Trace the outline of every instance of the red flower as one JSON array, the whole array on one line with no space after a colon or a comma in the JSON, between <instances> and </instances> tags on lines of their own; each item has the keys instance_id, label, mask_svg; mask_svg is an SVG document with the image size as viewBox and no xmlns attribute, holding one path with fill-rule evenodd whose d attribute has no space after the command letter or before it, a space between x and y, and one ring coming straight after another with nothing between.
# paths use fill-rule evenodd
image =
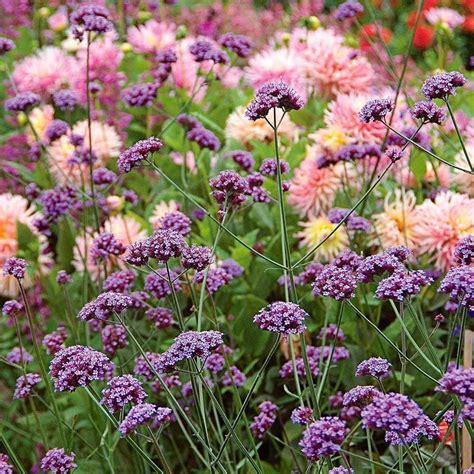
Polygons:
<instances>
[{"instance_id":1,"label":"red flower","mask_svg":"<svg viewBox=\"0 0 474 474\"><path fill-rule=\"evenodd\" d=\"M386 28L379 25L371 24L367 24L362 27L359 39L360 47L361 49L366 51L371 48L371 43L379 43L381 39L385 44L390 43L392 36L392 32Z\"/></svg>"},{"instance_id":2,"label":"red flower","mask_svg":"<svg viewBox=\"0 0 474 474\"><path fill-rule=\"evenodd\" d=\"M447 422L445 421L441 421L438 426L439 432L439 433L438 437L439 441L443 440L448 430L449 426ZM445 442L446 445L451 445L454 435L453 431L452 430L446 439Z\"/></svg>"},{"instance_id":3,"label":"red flower","mask_svg":"<svg viewBox=\"0 0 474 474\"><path fill-rule=\"evenodd\" d=\"M465 33L470 33L470 34L474 33L474 14L472 14L470 15L465 17L465 19L462 25L462 28Z\"/></svg>"},{"instance_id":4,"label":"red flower","mask_svg":"<svg viewBox=\"0 0 474 474\"><path fill-rule=\"evenodd\" d=\"M429 26L425 26L421 25L416 29L413 41L413 45L416 49L423 50L428 49L432 45L434 38L435 33L433 28Z\"/></svg>"}]
</instances>

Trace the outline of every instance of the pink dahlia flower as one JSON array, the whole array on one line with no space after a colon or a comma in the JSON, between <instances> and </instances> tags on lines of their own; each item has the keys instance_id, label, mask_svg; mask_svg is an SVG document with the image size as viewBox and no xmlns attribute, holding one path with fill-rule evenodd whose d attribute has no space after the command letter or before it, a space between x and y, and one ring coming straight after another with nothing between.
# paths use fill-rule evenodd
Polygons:
<instances>
[{"instance_id":1,"label":"pink dahlia flower","mask_svg":"<svg viewBox=\"0 0 474 474\"><path fill-rule=\"evenodd\" d=\"M145 53L152 54L157 52L162 49L169 47L175 43L175 26L167 23L157 21L153 19L142 25L130 27L127 32L127 39L137 53Z\"/></svg>"}]
</instances>

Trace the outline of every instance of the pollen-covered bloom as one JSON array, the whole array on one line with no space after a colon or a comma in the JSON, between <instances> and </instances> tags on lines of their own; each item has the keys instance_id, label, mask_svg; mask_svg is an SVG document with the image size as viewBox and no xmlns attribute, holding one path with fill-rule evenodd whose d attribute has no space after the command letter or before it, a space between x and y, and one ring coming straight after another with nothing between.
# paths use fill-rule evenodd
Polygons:
<instances>
[{"instance_id":1,"label":"pollen-covered bloom","mask_svg":"<svg viewBox=\"0 0 474 474\"><path fill-rule=\"evenodd\" d=\"M427 254L438 269L446 271L452 266L454 250L458 241L465 236L474 233L474 199L470 199L467 195L446 191L437 194L434 201L428 199L416 208L417 214L417 221L414 227L418 241L417 254Z\"/></svg>"},{"instance_id":2,"label":"pollen-covered bloom","mask_svg":"<svg viewBox=\"0 0 474 474\"><path fill-rule=\"evenodd\" d=\"M319 247L315 255L327 261L331 260L345 248L348 246L348 238L346 232L342 229L334 230L337 225L330 222L327 217L323 215L319 217L312 217L306 222L299 222L303 229L295 235L301 239L300 246L305 247L312 248L325 240Z\"/></svg>"},{"instance_id":3,"label":"pollen-covered bloom","mask_svg":"<svg viewBox=\"0 0 474 474\"><path fill-rule=\"evenodd\" d=\"M438 429L435 423L430 420L423 412L421 408L413 401L406 396L394 392L376 396L361 412L363 427L376 430L379 429L385 431L385 440L392 445L403 445L407 444L418 443L421 436L431 439L435 438L438 434Z\"/></svg>"},{"instance_id":4,"label":"pollen-covered bloom","mask_svg":"<svg viewBox=\"0 0 474 474\"><path fill-rule=\"evenodd\" d=\"M108 382L107 388L102 391L102 398L101 403L112 413L119 411L126 405L132 403L136 405L142 403L147 396L140 382L131 375L124 375L115 377Z\"/></svg>"},{"instance_id":5,"label":"pollen-covered bloom","mask_svg":"<svg viewBox=\"0 0 474 474\"><path fill-rule=\"evenodd\" d=\"M81 386L86 386L94 380L105 380L111 377L114 365L105 355L89 347L77 345L63 349L56 353L49 367L51 376L55 381L55 391L72 391Z\"/></svg>"},{"instance_id":6,"label":"pollen-covered bloom","mask_svg":"<svg viewBox=\"0 0 474 474\"><path fill-rule=\"evenodd\" d=\"M303 436L299 443L306 458L313 462L317 461L321 458L327 456L332 456L338 453L345 438L349 430L346 426L345 422L337 417L323 417L318 420L310 424L303 433Z\"/></svg>"},{"instance_id":7,"label":"pollen-covered bloom","mask_svg":"<svg viewBox=\"0 0 474 474\"><path fill-rule=\"evenodd\" d=\"M254 322L262 329L282 334L283 336L287 336L290 334L296 334L304 332L305 328L304 321L308 314L301 307L294 303L286 302L274 302L259 311L254 318Z\"/></svg>"},{"instance_id":8,"label":"pollen-covered bloom","mask_svg":"<svg viewBox=\"0 0 474 474\"><path fill-rule=\"evenodd\" d=\"M44 472L51 472L55 474L67 474L76 468L78 466L74 463L75 455L72 451L70 454L66 454L65 450L62 448L54 448L49 450L46 454L41 460L41 470Z\"/></svg>"},{"instance_id":9,"label":"pollen-covered bloom","mask_svg":"<svg viewBox=\"0 0 474 474\"><path fill-rule=\"evenodd\" d=\"M15 391L12 399L23 399L28 397L31 393L35 386L41 381L41 377L38 374L32 373L22 375L17 378Z\"/></svg>"},{"instance_id":10,"label":"pollen-covered bloom","mask_svg":"<svg viewBox=\"0 0 474 474\"><path fill-rule=\"evenodd\" d=\"M380 379L387 377L390 373L391 365L387 360L379 357L374 357L363 361L358 365L356 372L356 376L371 376Z\"/></svg>"}]
</instances>

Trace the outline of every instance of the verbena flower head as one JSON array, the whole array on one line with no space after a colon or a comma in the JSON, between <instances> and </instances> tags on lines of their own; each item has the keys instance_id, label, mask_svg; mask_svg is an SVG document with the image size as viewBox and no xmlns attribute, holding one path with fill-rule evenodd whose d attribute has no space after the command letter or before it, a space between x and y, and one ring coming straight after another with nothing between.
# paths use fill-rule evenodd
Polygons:
<instances>
[{"instance_id":1,"label":"verbena flower head","mask_svg":"<svg viewBox=\"0 0 474 474\"><path fill-rule=\"evenodd\" d=\"M15 300L8 300L3 304L2 311L3 314L10 317L13 316L23 310L23 304Z\"/></svg>"},{"instance_id":2,"label":"verbena flower head","mask_svg":"<svg viewBox=\"0 0 474 474\"><path fill-rule=\"evenodd\" d=\"M136 84L131 86L125 89L122 93L122 99L127 106L133 107L137 107L152 106L157 96L158 90L160 86L159 82L150 83Z\"/></svg>"},{"instance_id":3,"label":"verbena flower head","mask_svg":"<svg viewBox=\"0 0 474 474\"><path fill-rule=\"evenodd\" d=\"M158 407L155 405L148 403L143 403L133 407L119 426L119 432L122 437L128 436L136 430L139 426L157 421L158 425L171 420L172 410L166 407ZM156 426L152 427L156 429Z\"/></svg>"},{"instance_id":4,"label":"verbena flower head","mask_svg":"<svg viewBox=\"0 0 474 474\"><path fill-rule=\"evenodd\" d=\"M127 334L126 330L123 326L115 325L107 325L101 332L101 337L102 341L103 349L109 356L113 357L119 349L124 348L128 346Z\"/></svg>"},{"instance_id":5,"label":"verbena flower head","mask_svg":"<svg viewBox=\"0 0 474 474\"><path fill-rule=\"evenodd\" d=\"M381 395L381 392L373 386L369 385L367 386L357 386L350 390L344 394L342 402L344 406L354 406L363 407L370 403L374 397Z\"/></svg>"},{"instance_id":6,"label":"verbena flower head","mask_svg":"<svg viewBox=\"0 0 474 474\"><path fill-rule=\"evenodd\" d=\"M363 427L375 430L379 429L385 431L385 440L392 445L400 445L418 443L420 437L424 436L430 439L435 438L438 434L438 427L424 414L422 410L414 401L410 400L407 396L392 392L374 397L371 403L364 408L361 413Z\"/></svg>"},{"instance_id":7,"label":"verbena flower head","mask_svg":"<svg viewBox=\"0 0 474 474\"><path fill-rule=\"evenodd\" d=\"M313 411L311 408L307 407L298 407L293 410L290 416L292 423L300 425L307 425L312 420L313 416Z\"/></svg>"},{"instance_id":8,"label":"verbena flower head","mask_svg":"<svg viewBox=\"0 0 474 474\"><path fill-rule=\"evenodd\" d=\"M69 129L69 124L62 120L56 119L51 122L46 129L45 136L48 140L51 143L57 140L68 133Z\"/></svg>"},{"instance_id":9,"label":"verbena flower head","mask_svg":"<svg viewBox=\"0 0 474 474\"><path fill-rule=\"evenodd\" d=\"M462 266L456 267L450 270L440 284L438 291L444 293L449 294L450 300L470 309L474 309L474 286L472 283L474 280L474 267L464 265Z\"/></svg>"},{"instance_id":10,"label":"verbena flower head","mask_svg":"<svg viewBox=\"0 0 474 474\"><path fill-rule=\"evenodd\" d=\"M79 312L77 317L82 320L87 321L95 318L104 320L114 313L120 313L132 307L134 303L132 298L128 295L112 291L108 291L98 295L96 299L86 304Z\"/></svg>"},{"instance_id":11,"label":"verbena flower head","mask_svg":"<svg viewBox=\"0 0 474 474\"><path fill-rule=\"evenodd\" d=\"M283 82L270 82L260 87L256 92L254 98L248 106L245 112L245 114L248 119L253 121L265 118L271 109L275 108L279 108L286 112L293 110L299 110L304 106L305 102L297 92L290 86Z\"/></svg>"},{"instance_id":12,"label":"verbena flower head","mask_svg":"<svg viewBox=\"0 0 474 474\"><path fill-rule=\"evenodd\" d=\"M248 172L253 168L255 161L251 153L247 151L241 150L236 150L228 153L226 156L232 158L234 162L244 170Z\"/></svg>"},{"instance_id":13,"label":"verbena flower head","mask_svg":"<svg viewBox=\"0 0 474 474\"><path fill-rule=\"evenodd\" d=\"M74 463L75 455L72 451L70 454L66 454L65 450L62 448L54 448L50 449L42 459L40 464L42 472L51 472L55 474L67 474L73 470L78 466Z\"/></svg>"},{"instance_id":14,"label":"verbena flower head","mask_svg":"<svg viewBox=\"0 0 474 474\"><path fill-rule=\"evenodd\" d=\"M77 8L70 16L70 20L72 27L72 32L74 37L79 40L83 40L84 33L94 33L99 34L109 32L112 28L109 11L105 7L98 5L87 5Z\"/></svg>"},{"instance_id":15,"label":"verbena flower head","mask_svg":"<svg viewBox=\"0 0 474 474\"><path fill-rule=\"evenodd\" d=\"M177 62L178 58L177 54L173 48L169 47L161 50L156 54L155 59L157 62L165 64L171 64Z\"/></svg>"},{"instance_id":16,"label":"verbena flower head","mask_svg":"<svg viewBox=\"0 0 474 474\"><path fill-rule=\"evenodd\" d=\"M76 93L72 90L68 89L64 89L56 92L52 96L53 104L57 107L62 111L72 111L78 103L79 99Z\"/></svg>"},{"instance_id":17,"label":"verbena flower head","mask_svg":"<svg viewBox=\"0 0 474 474\"><path fill-rule=\"evenodd\" d=\"M467 235L458 241L455 247L453 255L454 257L454 261L460 265L470 265L474 260L474 235Z\"/></svg>"},{"instance_id":18,"label":"verbena flower head","mask_svg":"<svg viewBox=\"0 0 474 474\"><path fill-rule=\"evenodd\" d=\"M192 222L185 214L179 211L171 211L173 212L168 212L158 219L154 224L156 228L167 230L171 230L177 232L183 236L187 236L191 232L191 228Z\"/></svg>"},{"instance_id":19,"label":"verbena flower head","mask_svg":"<svg viewBox=\"0 0 474 474\"><path fill-rule=\"evenodd\" d=\"M136 278L136 274L131 270L121 270L123 271L118 271L111 274L107 277L103 284L103 290L108 292L111 291L121 293L128 291L132 286Z\"/></svg>"},{"instance_id":20,"label":"verbena flower head","mask_svg":"<svg viewBox=\"0 0 474 474\"><path fill-rule=\"evenodd\" d=\"M209 41L205 39L198 39L189 46L189 51L193 57L196 62L202 62L206 61L210 59L210 54L213 52L214 48L213 44Z\"/></svg>"},{"instance_id":21,"label":"verbena flower head","mask_svg":"<svg viewBox=\"0 0 474 474\"><path fill-rule=\"evenodd\" d=\"M317 461L321 458L326 456L330 457L338 453L343 442L349 430L346 426L345 422L337 417L323 417L318 420L310 424L307 429L303 432L303 436L299 443L306 458L313 462Z\"/></svg>"},{"instance_id":22,"label":"verbena flower head","mask_svg":"<svg viewBox=\"0 0 474 474\"><path fill-rule=\"evenodd\" d=\"M155 372L159 362L161 355L153 352L145 352L146 360L142 355L138 357L135 362L134 373L136 375L142 376L145 380L150 381L155 377Z\"/></svg>"},{"instance_id":23,"label":"verbena flower head","mask_svg":"<svg viewBox=\"0 0 474 474\"><path fill-rule=\"evenodd\" d=\"M451 72L446 72L434 75L427 79L424 83L421 90L427 99L430 100L437 98L445 100L450 96L456 94L456 89L463 86L467 82L464 76L460 73L456 71Z\"/></svg>"},{"instance_id":24,"label":"verbena flower head","mask_svg":"<svg viewBox=\"0 0 474 474\"><path fill-rule=\"evenodd\" d=\"M140 382L131 375L123 375L121 376L115 377L108 382L107 388L102 391L102 398L101 403L112 413L119 411L129 403L138 404L142 403L147 396Z\"/></svg>"},{"instance_id":25,"label":"verbena flower head","mask_svg":"<svg viewBox=\"0 0 474 474\"><path fill-rule=\"evenodd\" d=\"M125 246L121 242L117 240L113 233L109 232L103 232L94 238L89 251L89 255L97 262L104 259L109 256L119 256L125 252Z\"/></svg>"},{"instance_id":26,"label":"verbena flower head","mask_svg":"<svg viewBox=\"0 0 474 474\"><path fill-rule=\"evenodd\" d=\"M238 206L246 200L246 196L249 192L247 181L237 173L231 170L226 170L219 173L219 175L209 180L209 185L213 190L211 194L219 204L224 204L226 201L228 205Z\"/></svg>"},{"instance_id":27,"label":"verbena flower head","mask_svg":"<svg viewBox=\"0 0 474 474\"><path fill-rule=\"evenodd\" d=\"M348 267L338 267L332 264L330 264L325 266L316 276L312 286L314 296L324 296L332 298L338 301L346 299L350 299L354 297L357 286L357 280L353 270Z\"/></svg>"},{"instance_id":28,"label":"verbena flower head","mask_svg":"<svg viewBox=\"0 0 474 474\"><path fill-rule=\"evenodd\" d=\"M65 285L71 282L71 276L64 270L59 270L56 276L56 281L58 285Z\"/></svg>"},{"instance_id":29,"label":"verbena flower head","mask_svg":"<svg viewBox=\"0 0 474 474\"><path fill-rule=\"evenodd\" d=\"M220 148L221 144L219 140L215 134L211 131L202 126L195 126L187 132L186 136L189 140L194 142L198 144L202 148L207 148L213 151L216 151Z\"/></svg>"},{"instance_id":30,"label":"verbena flower head","mask_svg":"<svg viewBox=\"0 0 474 474\"><path fill-rule=\"evenodd\" d=\"M282 334L284 336L288 336L288 334L298 334L303 332L306 328L304 321L308 314L298 305L294 303L280 301L272 303L259 311L254 318L254 322L262 329Z\"/></svg>"},{"instance_id":31,"label":"verbena flower head","mask_svg":"<svg viewBox=\"0 0 474 474\"><path fill-rule=\"evenodd\" d=\"M123 260L127 263L131 265L140 266L145 265L148 261L148 257L146 252L147 242L146 240L139 240L134 242L127 247L127 253L123 256Z\"/></svg>"},{"instance_id":32,"label":"verbena flower head","mask_svg":"<svg viewBox=\"0 0 474 474\"><path fill-rule=\"evenodd\" d=\"M166 269L158 269L155 273L151 273L146 277L145 282L145 290L150 292L155 298L160 299L164 298L169 295L171 295L173 291L170 285ZM170 271L171 282L173 286L174 292L181 292L181 284L178 278L179 277L177 273L173 271Z\"/></svg>"},{"instance_id":33,"label":"verbena flower head","mask_svg":"<svg viewBox=\"0 0 474 474\"><path fill-rule=\"evenodd\" d=\"M8 362L13 363L20 365L27 364L33 361L33 358L31 354L26 351L26 350L19 347L14 347L6 356L5 358Z\"/></svg>"},{"instance_id":34,"label":"verbena flower head","mask_svg":"<svg viewBox=\"0 0 474 474\"><path fill-rule=\"evenodd\" d=\"M272 158L268 158L263 160L259 169L261 174L267 176L276 176L278 171L277 163L276 159ZM290 168L288 163L284 160L280 160L280 170L281 174L288 173Z\"/></svg>"},{"instance_id":35,"label":"verbena flower head","mask_svg":"<svg viewBox=\"0 0 474 474\"><path fill-rule=\"evenodd\" d=\"M361 122L368 123L379 121L383 120L387 114L393 110L393 105L392 101L388 98L384 98L382 99L374 99L367 102L362 108L359 112L359 118Z\"/></svg>"},{"instance_id":36,"label":"verbena flower head","mask_svg":"<svg viewBox=\"0 0 474 474\"><path fill-rule=\"evenodd\" d=\"M162 141L155 137L151 137L147 139L139 141L125 151L121 153L117 162L119 170L122 173L130 172L133 168L137 167L142 161L146 160L149 154L159 151L163 145Z\"/></svg>"},{"instance_id":37,"label":"verbena flower head","mask_svg":"<svg viewBox=\"0 0 474 474\"><path fill-rule=\"evenodd\" d=\"M146 241L145 251L147 257L156 259L162 262L166 262L171 258L180 256L185 247L185 243L181 234L173 230L161 229L154 232Z\"/></svg>"},{"instance_id":38,"label":"verbena flower head","mask_svg":"<svg viewBox=\"0 0 474 474\"><path fill-rule=\"evenodd\" d=\"M46 350L49 355L53 355L55 354L64 348L64 344L68 336L65 327L60 325L57 330L52 332L44 337L42 343Z\"/></svg>"},{"instance_id":39,"label":"verbena flower head","mask_svg":"<svg viewBox=\"0 0 474 474\"><path fill-rule=\"evenodd\" d=\"M363 361L358 365L355 375L358 376L369 376L369 375L378 379L382 379L386 377L390 374L391 364L385 359L378 357L374 357Z\"/></svg>"},{"instance_id":40,"label":"verbena flower head","mask_svg":"<svg viewBox=\"0 0 474 474\"><path fill-rule=\"evenodd\" d=\"M13 468L14 467L9 464L9 457L5 454L0 453L0 472L3 474L13 474Z\"/></svg>"},{"instance_id":41,"label":"verbena flower head","mask_svg":"<svg viewBox=\"0 0 474 474\"><path fill-rule=\"evenodd\" d=\"M219 44L224 47L233 52L241 58L246 58L250 55L250 51L252 46L252 42L247 36L230 33L226 33L219 38Z\"/></svg>"},{"instance_id":42,"label":"verbena flower head","mask_svg":"<svg viewBox=\"0 0 474 474\"><path fill-rule=\"evenodd\" d=\"M15 48L15 43L11 40L5 37L0 37L0 56L1 56Z\"/></svg>"},{"instance_id":43,"label":"verbena flower head","mask_svg":"<svg viewBox=\"0 0 474 474\"><path fill-rule=\"evenodd\" d=\"M40 103L41 99L39 95L32 92L24 92L16 95L16 96L5 101L5 110L11 112L24 112Z\"/></svg>"},{"instance_id":44,"label":"verbena flower head","mask_svg":"<svg viewBox=\"0 0 474 474\"><path fill-rule=\"evenodd\" d=\"M16 379L16 387L14 392L13 399L23 399L28 397L31 393L35 386L41 382L41 378L38 374L32 373L22 375Z\"/></svg>"},{"instance_id":45,"label":"verbena flower head","mask_svg":"<svg viewBox=\"0 0 474 474\"><path fill-rule=\"evenodd\" d=\"M458 396L463 403L471 403L474 399L474 368L465 369L464 367L446 372L440 380L439 385L435 390L440 391Z\"/></svg>"},{"instance_id":46,"label":"verbena flower head","mask_svg":"<svg viewBox=\"0 0 474 474\"><path fill-rule=\"evenodd\" d=\"M173 413L171 409L167 407L157 407L156 415L153 420L151 428L153 429L157 429L158 428L164 424L173 421Z\"/></svg>"},{"instance_id":47,"label":"verbena flower head","mask_svg":"<svg viewBox=\"0 0 474 474\"><path fill-rule=\"evenodd\" d=\"M396 257L385 252L385 253L370 256L364 259L360 264L357 270L357 276L360 281L367 283L373 281L374 277L378 275L381 275L387 272L392 273L398 270L405 270L402 264Z\"/></svg>"},{"instance_id":48,"label":"verbena flower head","mask_svg":"<svg viewBox=\"0 0 474 474\"><path fill-rule=\"evenodd\" d=\"M340 466L331 469L328 474L353 474L354 472L355 471L351 468L347 468L342 466Z\"/></svg>"},{"instance_id":49,"label":"verbena flower head","mask_svg":"<svg viewBox=\"0 0 474 474\"><path fill-rule=\"evenodd\" d=\"M81 386L86 386L94 380L105 380L111 377L115 365L103 354L89 347L76 345L64 349L56 353L49 367L51 376L55 381L55 391L72 391Z\"/></svg>"},{"instance_id":50,"label":"verbena flower head","mask_svg":"<svg viewBox=\"0 0 474 474\"><path fill-rule=\"evenodd\" d=\"M244 373L238 369L235 365L229 367L229 369L224 375L222 379L222 386L229 386L242 387L245 383L247 379Z\"/></svg>"},{"instance_id":51,"label":"verbena flower head","mask_svg":"<svg viewBox=\"0 0 474 474\"><path fill-rule=\"evenodd\" d=\"M222 354L218 353L214 353L209 356L206 360L204 366L206 369L215 374L219 372L224 369L225 363L225 359Z\"/></svg>"},{"instance_id":52,"label":"verbena flower head","mask_svg":"<svg viewBox=\"0 0 474 474\"><path fill-rule=\"evenodd\" d=\"M445 110L437 105L431 101L418 101L410 110L412 117L426 123L431 123L441 125L446 119L446 114Z\"/></svg>"},{"instance_id":53,"label":"verbena flower head","mask_svg":"<svg viewBox=\"0 0 474 474\"><path fill-rule=\"evenodd\" d=\"M22 280L25 276L27 266L27 262L24 259L15 257L9 257L5 262L3 268L3 273L6 277L8 275L12 276L18 280Z\"/></svg>"},{"instance_id":54,"label":"verbena flower head","mask_svg":"<svg viewBox=\"0 0 474 474\"><path fill-rule=\"evenodd\" d=\"M341 21L352 18L364 12L364 7L356 0L347 0L338 7L335 12L335 18L337 21Z\"/></svg>"},{"instance_id":55,"label":"verbena flower head","mask_svg":"<svg viewBox=\"0 0 474 474\"><path fill-rule=\"evenodd\" d=\"M258 439L263 439L266 433L272 426L276 420L277 416L278 407L270 401L264 401L258 407L259 411L258 415L255 417L250 425L250 428L254 435Z\"/></svg>"},{"instance_id":56,"label":"verbena flower head","mask_svg":"<svg viewBox=\"0 0 474 474\"><path fill-rule=\"evenodd\" d=\"M181 263L185 269L194 269L198 271L201 271L208 267L212 262L213 258L213 252L211 248L204 246L193 245L189 247L185 247L182 253L181 258Z\"/></svg>"},{"instance_id":57,"label":"verbena flower head","mask_svg":"<svg viewBox=\"0 0 474 474\"><path fill-rule=\"evenodd\" d=\"M420 293L422 287L431 284L432 280L423 270L418 270L416 271L396 271L390 276L384 279L379 283L375 293L376 297L383 300L388 299L399 301L402 301L408 297Z\"/></svg>"},{"instance_id":58,"label":"verbena flower head","mask_svg":"<svg viewBox=\"0 0 474 474\"><path fill-rule=\"evenodd\" d=\"M185 359L189 359L196 357L204 359L212 354L211 353L223 344L223 334L217 331L187 331L180 334L176 337L172 345L161 356L158 365L160 371L165 372L174 369L179 362Z\"/></svg>"},{"instance_id":59,"label":"verbena flower head","mask_svg":"<svg viewBox=\"0 0 474 474\"><path fill-rule=\"evenodd\" d=\"M154 308L150 308L146 311L146 315L150 321L154 323L157 328L161 329L165 329L171 327L175 322L173 318L172 312L169 308L159 307Z\"/></svg>"},{"instance_id":60,"label":"verbena flower head","mask_svg":"<svg viewBox=\"0 0 474 474\"><path fill-rule=\"evenodd\" d=\"M328 341L332 340L341 342L345 340L344 332L333 323L332 323L327 326L322 328L319 333L318 339Z\"/></svg>"}]
</instances>

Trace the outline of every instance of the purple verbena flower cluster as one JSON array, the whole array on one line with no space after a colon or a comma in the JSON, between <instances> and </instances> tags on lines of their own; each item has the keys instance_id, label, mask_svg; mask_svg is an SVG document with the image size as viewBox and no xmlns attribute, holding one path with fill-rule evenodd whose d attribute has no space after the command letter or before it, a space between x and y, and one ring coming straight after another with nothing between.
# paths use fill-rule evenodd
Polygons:
<instances>
[{"instance_id":1,"label":"purple verbena flower cluster","mask_svg":"<svg viewBox=\"0 0 474 474\"><path fill-rule=\"evenodd\" d=\"M385 359L378 357L373 357L368 359L361 362L358 366L355 375L358 376L371 376L381 380L389 375L391 368L391 364Z\"/></svg>"},{"instance_id":2,"label":"purple verbena flower cluster","mask_svg":"<svg viewBox=\"0 0 474 474\"><path fill-rule=\"evenodd\" d=\"M428 78L424 83L422 87L422 92L428 100L432 100L436 98L447 100L448 97L456 94L456 89L463 86L466 82L466 80L462 74L456 71L451 72L446 72L437 74Z\"/></svg>"},{"instance_id":3,"label":"purple verbena flower cluster","mask_svg":"<svg viewBox=\"0 0 474 474\"><path fill-rule=\"evenodd\" d=\"M147 395L143 388L141 383L131 375L124 375L115 377L108 382L107 388L102 391L102 398L101 403L112 413L119 411L131 402L136 405L143 403Z\"/></svg>"},{"instance_id":4,"label":"purple verbena flower cluster","mask_svg":"<svg viewBox=\"0 0 474 474\"><path fill-rule=\"evenodd\" d=\"M152 137L145 140L140 140L131 147L121 153L117 162L118 168L121 173L125 173L130 172L133 168L137 167L140 163L148 158L148 155L158 151L162 148L163 144L158 138Z\"/></svg>"},{"instance_id":5,"label":"purple verbena flower cluster","mask_svg":"<svg viewBox=\"0 0 474 474\"><path fill-rule=\"evenodd\" d=\"M62 448L54 448L50 449L42 459L40 464L42 472L51 472L55 474L67 474L76 468L78 466L74 463L75 455L72 451L70 454L66 454L65 450Z\"/></svg>"},{"instance_id":6,"label":"purple verbena flower cluster","mask_svg":"<svg viewBox=\"0 0 474 474\"><path fill-rule=\"evenodd\" d=\"M257 416L255 416L250 426L251 431L257 439L263 439L266 433L272 426L276 420L277 416L278 407L274 404L268 400L261 403L258 407L259 412Z\"/></svg>"},{"instance_id":7,"label":"purple verbena flower cluster","mask_svg":"<svg viewBox=\"0 0 474 474\"><path fill-rule=\"evenodd\" d=\"M306 328L304 321L308 314L298 305L294 303L280 301L272 303L259 311L254 318L254 322L262 329L282 334L284 336L291 334L303 333Z\"/></svg>"},{"instance_id":8,"label":"purple verbena flower cluster","mask_svg":"<svg viewBox=\"0 0 474 474\"><path fill-rule=\"evenodd\" d=\"M40 384L41 378L39 374L33 373L27 373L17 378L16 383L16 387L14 392L13 399L23 399L28 397L31 393L36 385Z\"/></svg>"}]
</instances>

